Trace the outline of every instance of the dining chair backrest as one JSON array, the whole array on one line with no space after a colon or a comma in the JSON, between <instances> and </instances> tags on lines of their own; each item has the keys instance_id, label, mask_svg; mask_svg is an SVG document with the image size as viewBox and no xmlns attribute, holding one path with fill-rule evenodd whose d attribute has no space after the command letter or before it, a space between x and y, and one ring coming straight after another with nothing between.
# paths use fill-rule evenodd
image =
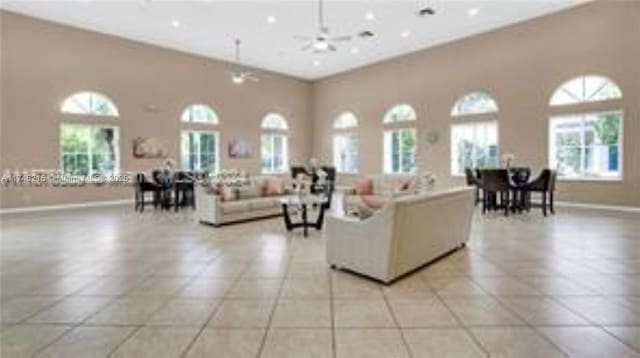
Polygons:
<instances>
[{"instance_id":1,"label":"dining chair backrest","mask_svg":"<svg viewBox=\"0 0 640 358\"><path fill-rule=\"evenodd\" d=\"M545 192L550 190L551 179L552 175L552 171L549 169L543 169L536 179L535 179L526 185L527 189L537 191Z\"/></svg>"},{"instance_id":2,"label":"dining chair backrest","mask_svg":"<svg viewBox=\"0 0 640 358\"><path fill-rule=\"evenodd\" d=\"M326 178L328 181L335 182L336 178L336 168L332 166L322 166L322 170L326 173L327 173L327 178Z\"/></svg>"},{"instance_id":3,"label":"dining chair backrest","mask_svg":"<svg viewBox=\"0 0 640 358\"><path fill-rule=\"evenodd\" d=\"M305 167L301 166L292 166L291 169L291 175L292 179L296 179L296 177L300 174L302 174L309 175L309 174Z\"/></svg>"},{"instance_id":4,"label":"dining chair backrest","mask_svg":"<svg viewBox=\"0 0 640 358\"><path fill-rule=\"evenodd\" d=\"M485 190L489 191L496 192L508 191L510 189L509 172L505 169L490 169L486 170L481 170L481 187Z\"/></svg>"},{"instance_id":5,"label":"dining chair backrest","mask_svg":"<svg viewBox=\"0 0 640 358\"><path fill-rule=\"evenodd\" d=\"M469 168L465 168L465 172L466 184L469 186L473 186L478 184L479 179L474 174L473 170Z\"/></svg>"},{"instance_id":6,"label":"dining chair backrest","mask_svg":"<svg viewBox=\"0 0 640 358\"><path fill-rule=\"evenodd\" d=\"M530 178L531 174L531 169L527 167L512 167L508 169L510 173L512 181L516 184L524 184L528 182Z\"/></svg>"},{"instance_id":7,"label":"dining chair backrest","mask_svg":"<svg viewBox=\"0 0 640 358\"><path fill-rule=\"evenodd\" d=\"M548 191L552 192L555 191L555 188L557 176L557 171L555 170L551 170L549 182Z\"/></svg>"}]
</instances>

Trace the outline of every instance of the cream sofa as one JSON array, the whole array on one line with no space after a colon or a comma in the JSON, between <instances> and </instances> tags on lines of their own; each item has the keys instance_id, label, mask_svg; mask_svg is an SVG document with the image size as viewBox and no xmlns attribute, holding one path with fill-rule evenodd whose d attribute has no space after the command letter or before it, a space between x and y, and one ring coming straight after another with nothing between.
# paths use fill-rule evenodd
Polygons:
<instances>
[{"instance_id":1,"label":"cream sofa","mask_svg":"<svg viewBox=\"0 0 640 358\"><path fill-rule=\"evenodd\" d=\"M465 244L469 236L474 204L474 190L466 187L430 191L421 194L398 197L392 199L372 216L363 220L346 216L328 215L325 234L327 241L326 255L328 263L333 267L347 269L387 283Z\"/></svg>"},{"instance_id":2,"label":"cream sofa","mask_svg":"<svg viewBox=\"0 0 640 358\"><path fill-rule=\"evenodd\" d=\"M280 199L287 193L287 189L283 188L283 196L261 196L230 201L223 201L220 195L211 192L204 186L200 185L196 185L195 191L196 205L196 219L198 222L217 226L223 224L277 216L282 214L282 210ZM268 177L251 177L251 185L260 185Z\"/></svg>"},{"instance_id":3,"label":"cream sofa","mask_svg":"<svg viewBox=\"0 0 640 358\"><path fill-rule=\"evenodd\" d=\"M380 175L373 175L367 176L360 180L371 180L373 192L369 195L359 195L354 188L349 188L343 192L343 208L346 213L351 213L357 211L360 206L366 206L374 202L376 207L386 202L403 191L403 186L410 184L414 179L416 175L408 174L384 174Z\"/></svg>"}]
</instances>

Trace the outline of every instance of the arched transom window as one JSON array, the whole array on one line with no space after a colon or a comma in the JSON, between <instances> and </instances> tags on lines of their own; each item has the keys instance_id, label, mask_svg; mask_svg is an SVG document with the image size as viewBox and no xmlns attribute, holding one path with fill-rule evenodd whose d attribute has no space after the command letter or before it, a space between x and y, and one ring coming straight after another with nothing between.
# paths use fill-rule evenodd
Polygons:
<instances>
[{"instance_id":1,"label":"arched transom window","mask_svg":"<svg viewBox=\"0 0 640 358\"><path fill-rule=\"evenodd\" d=\"M618 85L606 77L594 75L585 75L567 81L555 90L550 100L550 110L557 112L562 105L573 105L571 114L559 113L551 116L549 122L549 167L557 170L558 177L565 180L622 180L622 162L623 112L620 107L620 103L614 100L622 98L622 91Z\"/></svg>"},{"instance_id":2,"label":"arched transom window","mask_svg":"<svg viewBox=\"0 0 640 358\"><path fill-rule=\"evenodd\" d=\"M354 128L358 126L358 121L355 115L351 112L343 112L334 120L333 124L333 128L336 129L340 130L341 129L345 129Z\"/></svg>"},{"instance_id":3,"label":"arched transom window","mask_svg":"<svg viewBox=\"0 0 640 358\"><path fill-rule=\"evenodd\" d=\"M335 167L339 173L357 173L359 165L359 138L356 132L358 121L355 115L351 112L343 112L334 119L333 123L333 127L336 132L333 137L333 159Z\"/></svg>"},{"instance_id":4,"label":"arched transom window","mask_svg":"<svg viewBox=\"0 0 640 358\"><path fill-rule=\"evenodd\" d=\"M206 105L202 104L195 104L187 107L183 112L181 116L181 121L187 123L200 123L217 124L219 123L219 119L215 111L210 107Z\"/></svg>"},{"instance_id":5,"label":"arched transom window","mask_svg":"<svg viewBox=\"0 0 640 358\"><path fill-rule=\"evenodd\" d=\"M549 104L552 106L584 103L618 99L622 97L622 92L616 83L605 77L594 75L587 75L574 78L564 83L556 89L551 98Z\"/></svg>"},{"instance_id":6,"label":"arched transom window","mask_svg":"<svg viewBox=\"0 0 640 358\"><path fill-rule=\"evenodd\" d=\"M386 123L403 122L408 121L412 121L417 119L416 113L412 106L405 104L400 104L392 107L387 111L382 122Z\"/></svg>"},{"instance_id":7,"label":"arched transom window","mask_svg":"<svg viewBox=\"0 0 640 358\"><path fill-rule=\"evenodd\" d=\"M114 103L106 96L100 93L91 91L84 91L82 92L78 92L68 97L62 104L60 109L62 113L101 116L110 116L115 117L119 116L118 110Z\"/></svg>"},{"instance_id":8,"label":"arched transom window","mask_svg":"<svg viewBox=\"0 0 640 358\"><path fill-rule=\"evenodd\" d=\"M458 116L498 112L498 107L496 102L488 93L480 91L475 91L461 96L455 103L451 111L451 116Z\"/></svg>"},{"instance_id":9,"label":"arched transom window","mask_svg":"<svg viewBox=\"0 0 640 358\"><path fill-rule=\"evenodd\" d=\"M261 165L263 173L281 173L287 171L288 165L288 138L287 134L288 126L287 120L281 114L275 113L269 113L262 119L261 126L263 133L261 139Z\"/></svg>"},{"instance_id":10,"label":"arched transom window","mask_svg":"<svg viewBox=\"0 0 640 358\"><path fill-rule=\"evenodd\" d=\"M262 129L283 130L288 130L288 124L285 118L281 114L275 113L268 113L263 119L261 125Z\"/></svg>"}]
</instances>

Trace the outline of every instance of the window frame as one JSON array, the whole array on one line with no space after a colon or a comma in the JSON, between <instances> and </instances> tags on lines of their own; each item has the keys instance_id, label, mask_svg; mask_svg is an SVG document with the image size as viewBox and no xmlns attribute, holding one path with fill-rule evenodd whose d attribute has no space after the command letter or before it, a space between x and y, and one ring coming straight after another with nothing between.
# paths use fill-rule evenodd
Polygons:
<instances>
[{"instance_id":1,"label":"window frame","mask_svg":"<svg viewBox=\"0 0 640 358\"><path fill-rule=\"evenodd\" d=\"M113 119L120 117L120 112L114 101L108 96L101 92L92 90L82 90L73 93L66 97L60 104L59 108L59 112L64 115L74 116L89 117L93 117ZM78 96L83 95L88 94L90 99L92 98L91 96L101 97L112 109L113 113L109 114L102 114L94 112L92 108L90 108L90 112L72 112L64 109L65 105L75 97ZM89 107L93 106L90 103Z\"/></svg>"},{"instance_id":2,"label":"window frame","mask_svg":"<svg viewBox=\"0 0 640 358\"><path fill-rule=\"evenodd\" d=\"M600 110L576 111L564 113L551 114L548 119L548 142L547 163L549 167L555 170L554 164L555 152L553 152L555 145L554 141L555 137L552 132L553 126L553 121L573 117L580 117L584 122L584 118L591 115L596 115L614 113L620 113L620 129L618 145L619 154L618 163L620 176L610 177L590 177L582 175L575 177L557 176L557 181L570 182L586 182L619 183L624 181L624 123L625 114L623 109L604 109ZM583 102L582 104L591 102Z\"/></svg>"},{"instance_id":3,"label":"window frame","mask_svg":"<svg viewBox=\"0 0 640 358\"><path fill-rule=\"evenodd\" d=\"M453 148L455 143L453 139L454 127L475 126L490 124L494 124L496 132L496 153L498 164L499 165L501 154L499 121L495 119L471 120L467 120L450 124L450 153L449 164L450 168L449 172L451 177L465 177L464 167L460 173L454 173L453 169L454 153ZM476 163L477 165L477 158L475 158Z\"/></svg>"},{"instance_id":4,"label":"window frame","mask_svg":"<svg viewBox=\"0 0 640 358\"><path fill-rule=\"evenodd\" d=\"M64 166L64 155L61 140L62 142L62 131L64 126L87 128L97 128L99 129L106 128L114 130L114 168L112 173L105 173L93 172L91 163L92 155L88 154L89 160L90 160L88 176L101 175L105 176L112 175L119 175L121 171L120 163L121 165L120 140L121 138L120 129L118 125L107 123L90 123L68 122L63 122L59 124L58 131L58 158L60 171L66 175L80 175L82 174L68 173L66 172ZM90 149L89 153L91 153Z\"/></svg>"},{"instance_id":5,"label":"window frame","mask_svg":"<svg viewBox=\"0 0 640 358\"><path fill-rule=\"evenodd\" d=\"M289 162L289 140L287 132L284 130L272 130L261 133L260 150L260 165L262 174L282 174L288 172ZM282 168L275 168L275 154L271 159L269 168L265 168L263 165L263 145L266 138L270 138L271 143L272 147L275 147L273 142L276 137L281 137L283 140L282 151L283 149L282 158Z\"/></svg>"},{"instance_id":6,"label":"window frame","mask_svg":"<svg viewBox=\"0 0 640 358\"><path fill-rule=\"evenodd\" d=\"M220 122L220 118L217 112L210 106L206 104L198 103L194 103L196 104L191 104L185 107L181 113L179 121L184 124L201 125L218 125ZM193 119L193 113L194 107L201 107L209 111L213 114L213 121L198 121ZM188 117L187 121L184 117Z\"/></svg>"},{"instance_id":7,"label":"window frame","mask_svg":"<svg viewBox=\"0 0 640 358\"><path fill-rule=\"evenodd\" d=\"M450 112L450 116L454 118L474 116L485 115L491 115L499 112L500 107L495 99L490 93L489 91L483 90L473 90L475 91L470 91L463 94L456 99L452 107ZM464 99L473 94L481 94L486 96L492 103L496 107L486 111L464 112L456 112L459 105Z\"/></svg>"},{"instance_id":8,"label":"window frame","mask_svg":"<svg viewBox=\"0 0 640 358\"><path fill-rule=\"evenodd\" d=\"M193 168L187 168L183 160L185 153L183 152L184 146L183 139L185 134L189 133L210 134L214 134L215 146L215 164L213 169L214 170L208 173L217 174L220 170L221 159L220 146L220 135L219 131L215 130L191 129L182 129L180 132L180 169L187 171L207 171L201 167L197 169ZM198 161L200 159L201 152L198 152ZM190 157L192 153L189 151L188 156Z\"/></svg>"},{"instance_id":9,"label":"window frame","mask_svg":"<svg viewBox=\"0 0 640 358\"><path fill-rule=\"evenodd\" d=\"M400 103L392 106L387 109L384 114L383 119L383 125L396 125L410 123L415 123L418 117L417 112L413 106L407 103ZM408 107L411 111L413 115L412 117L406 119L392 120L391 113L399 107Z\"/></svg>"},{"instance_id":10,"label":"window frame","mask_svg":"<svg viewBox=\"0 0 640 358\"><path fill-rule=\"evenodd\" d=\"M623 97L623 91L619 85L609 77L597 74L583 74L571 78L563 82L557 87L555 88L548 101L548 106L553 108L586 105L604 103L611 101L620 101ZM605 84L611 84L617 89L620 95L616 97L592 100L588 98L584 99L578 99L574 102L564 103L553 103L554 99L559 92L563 91L574 98L573 94L566 90L565 87L571 83L578 80L582 80L582 85L581 89L583 93L583 97L585 96L586 78L593 77L604 80ZM601 86L594 94L598 94L604 86Z\"/></svg>"},{"instance_id":11,"label":"window frame","mask_svg":"<svg viewBox=\"0 0 640 358\"><path fill-rule=\"evenodd\" d=\"M398 127L388 127L383 130L383 168L382 172L386 175L404 175L413 173L418 167L418 163L417 159L419 142L418 138L418 132L417 128L413 127L404 127L400 126ZM408 171L400 171L396 172L387 170L388 168L392 169L393 165L393 154L392 149L387 153L388 144L387 143L387 135L392 136L394 132L401 132L403 131L410 131L414 133L415 141L415 145L413 149L413 157L414 166ZM402 154L402 150L398 153L400 166L402 166ZM402 122L392 122L395 123L404 123ZM389 153L390 157L387 155ZM389 163L389 166L386 164Z\"/></svg>"},{"instance_id":12,"label":"window frame","mask_svg":"<svg viewBox=\"0 0 640 358\"><path fill-rule=\"evenodd\" d=\"M335 132L332 137L333 160L333 164L336 169L337 173L342 174L359 174L360 170L360 142L359 133L352 131L344 131L340 132ZM342 170L340 165L336 160L337 156L337 152L336 141L339 137L350 137L350 141L354 139L357 141L356 146L356 153L355 170Z\"/></svg>"}]
</instances>

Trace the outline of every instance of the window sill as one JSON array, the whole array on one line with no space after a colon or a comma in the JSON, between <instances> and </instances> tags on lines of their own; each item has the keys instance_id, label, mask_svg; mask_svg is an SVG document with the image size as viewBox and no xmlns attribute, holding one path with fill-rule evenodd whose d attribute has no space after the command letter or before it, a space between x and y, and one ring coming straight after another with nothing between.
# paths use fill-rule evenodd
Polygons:
<instances>
[{"instance_id":1,"label":"window sill","mask_svg":"<svg viewBox=\"0 0 640 358\"><path fill-rule=\"evenodd\" d=\"M622 177L610 178L566 178L558 177L557 180L561 182L592 182L613 183L620 183L624 180L623 179Z\"/></svg>"}]
</instances>

